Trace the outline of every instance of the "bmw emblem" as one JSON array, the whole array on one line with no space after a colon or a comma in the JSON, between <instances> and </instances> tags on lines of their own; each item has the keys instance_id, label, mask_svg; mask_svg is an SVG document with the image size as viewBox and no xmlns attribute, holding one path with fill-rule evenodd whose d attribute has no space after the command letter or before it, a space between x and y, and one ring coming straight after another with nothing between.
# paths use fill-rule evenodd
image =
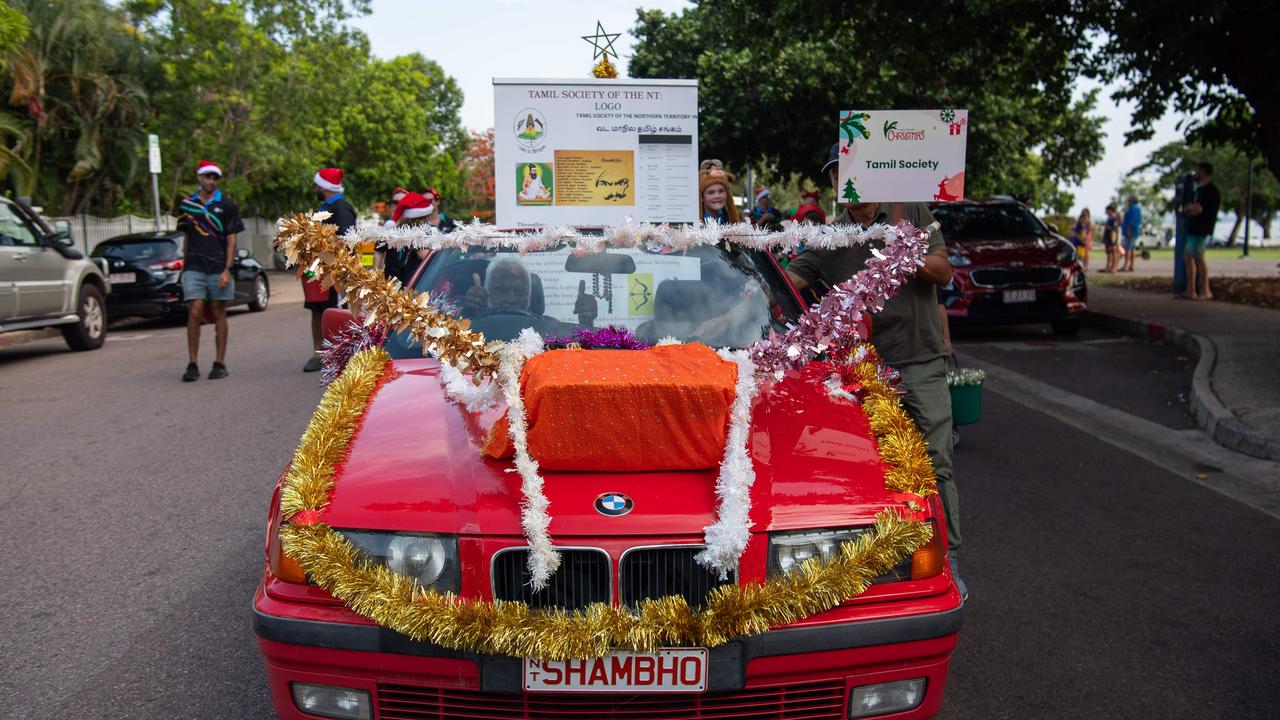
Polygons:
<instances>
[{"instance_id":1,"label":"bmw emblem","mask_svg":"<svg viewBox=\"0 0 1280 720\"><path fill-rule=\"evenodd\" d=\"M633 508L633 502L631 498L625 495L618 493L608 493L600 495L594 502L596 511L607 516L621 516L630 512Z\"/></svg>"}]
</instances>

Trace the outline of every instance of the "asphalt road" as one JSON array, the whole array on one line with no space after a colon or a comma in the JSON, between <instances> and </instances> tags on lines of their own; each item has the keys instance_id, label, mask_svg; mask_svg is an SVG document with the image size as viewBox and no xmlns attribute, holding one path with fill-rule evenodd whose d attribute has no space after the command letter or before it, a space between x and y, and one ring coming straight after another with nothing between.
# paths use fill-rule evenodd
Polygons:
<instances>
[{"instance_id":1,"label":"asphalt road","mask_svg":"<svg viewBox=\"0 0 1280 720\"><path fill-rule=\"evenodd\" d=\"M299 372L310 348L297 285L281 280L267 313L233 313L229 379L183 384L178 379L186 362L182 328L143 323L116 330L100 352L70 353L55 339L0 351L0 445L5 449L0 494L0 601L0 716L19 718L271 718L270 704L250 624L249 599L261 571L264 522L270 486L289 456L321 392L316 375ZM965 428L957 457L966 542L961 563L972 593L949 684L943 718L1275 718L1273 691L1280 676L1280 586L1272 549L1280 545L1280 521L1140 458L1025 405L989 391L983 421ZM992 361L1029 362L1030 351L991 349L992 338L973 338ZM1003 336L1001 342L1040 341L1035 330Z\"/></svg>"}]
</instances>

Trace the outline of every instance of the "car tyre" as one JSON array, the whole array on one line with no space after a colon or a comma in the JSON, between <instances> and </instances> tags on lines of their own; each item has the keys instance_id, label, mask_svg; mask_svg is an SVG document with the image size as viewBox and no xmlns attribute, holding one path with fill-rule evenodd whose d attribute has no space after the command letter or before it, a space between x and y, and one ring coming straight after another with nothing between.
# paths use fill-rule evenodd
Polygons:
<instances>
[{"instance_id":1,"label":"car tyre","mask_svg":"<svg viewBox=\"0 0 1280 720\"><path fill-rule=\"evenodd\" d=\"M1079 334L1081 327L1081 318L1076 316L1053 321L1051 324L1055 335L1072 336Z\"/></svg>"},{"instance_id":2,"label":"car tyre","mask_svg":"<svg viewBox=\"0 0 1280 720\"><path fill-rule=\"evenodd\" d=\"M95 286L88 284L81 286L77 309L78 322L61 328L65 340L70 348L75 351L93 350L101 347L104 343L107 330L107 317L102 292Z\"/></svg>"},{"instance_id":3,"label":"car tyre","mask_svg":"<svg viewBox=\"0 0 1280 720\"><path fill-rule=\"evenodd\" d=\"M268 306L270 293L268 281L264 275L260 274L254 280L253 290L248 307L251 312L260 312L266 310Z\"/></svg>"}]
</instances>

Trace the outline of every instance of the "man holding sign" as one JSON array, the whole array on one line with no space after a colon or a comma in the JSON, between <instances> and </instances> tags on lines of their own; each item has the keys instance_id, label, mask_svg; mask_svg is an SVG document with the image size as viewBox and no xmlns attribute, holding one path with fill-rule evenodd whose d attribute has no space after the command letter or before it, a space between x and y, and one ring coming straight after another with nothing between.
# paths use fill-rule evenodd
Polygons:
<instances>
[{"instance_id":1,"label":"man holding sign","mask_svg":"<svg viewBox=\"0 0 1280 720\"><path fill-rule=\"evenodd\" d=\"M882 359L900 373L907 392L903 399L904 404L928 445L946 515L949 546L953 560L961 542L957 491L952 472L952 424L950 395L946 380L946 347L938 312L936 288L951 281L952 271L939 225L925 204L919 202L897 203L852 203L832 222L864 226L905 220L929 233L925 265L872 318L873 341ZM846 280L862 269L872 250L870 244L831 250L807 249L787 266L786 273L799 291L811 288L820 293ZM829 173L832 186L839 192L838 162L841 154L839 142L832 147L823 171Z\"/></svg>"}]
</instances>

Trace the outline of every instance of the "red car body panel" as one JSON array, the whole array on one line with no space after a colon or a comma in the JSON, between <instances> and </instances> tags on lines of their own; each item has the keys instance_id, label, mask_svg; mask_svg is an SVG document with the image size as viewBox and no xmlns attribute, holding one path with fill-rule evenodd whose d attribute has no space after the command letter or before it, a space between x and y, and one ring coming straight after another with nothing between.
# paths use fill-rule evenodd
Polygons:
<instances>
[{"instance_id":1,"label":"red car body panel","mask_svg":"<svg viewBox=\"0 0 1280 720\"><path fill-rule=\"evenodd\" d=\"M478 449L500 409L473 416L445 398L435 359L394 360L391 377L374 395L337 475L333 497L322 521L336 528L457 534L463 598L492 599L490 564L498 550L526 545L520 525L520 480L507 463L482 458ZM273 576L269 556L278 527L281 474L271 505L263 579L254 597L255 627L277 713L280 718L315 718L296 709L289 684L299 682L365 690L372 696L375 718L477 718L659 716L635 713L630 694L525 693L493 682L519 676L519 659L482 657L412 641L353 612L318 586L283 581ZM732 669L730 684L701 694L643 696L665 708L660 717L715 717L846 718L850 687L926 677L926 694L919 707L884 717L911 720L935 716L941 706L948 666L964 608L948 568L941 573L927 579L880 583L844 604L781 629L734 640L711 650L712 660ZM869 525L878 511L909 499L884 488L884 468L862 410L830 398L819 382L830 366L817 362L761 392L754 407L750 447L757 477L752 492L752 537L738 569L740 584L765 581L769 532ZM609 555L614 576L624 550L647 545L702 544L704 527L715 519L715 469L692 472L628 473L545 473L552 536L559 545L599 547ZM620 517L604 517L594 510L594 499L609 491L630 495L635 509ZM941 504L935 495L924 504L940 535L945 533Z\"/></svg>"}]
</instances>

